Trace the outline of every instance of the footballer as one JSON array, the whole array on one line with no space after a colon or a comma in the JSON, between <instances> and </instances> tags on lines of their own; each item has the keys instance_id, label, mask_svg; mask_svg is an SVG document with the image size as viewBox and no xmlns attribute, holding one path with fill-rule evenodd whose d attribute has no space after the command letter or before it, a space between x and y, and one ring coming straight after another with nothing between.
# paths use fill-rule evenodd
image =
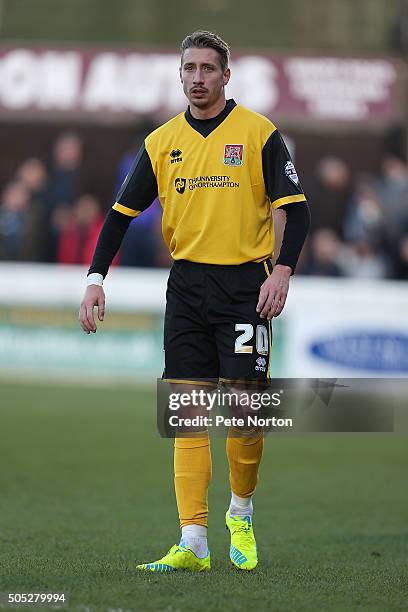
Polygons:
<instances>
[{"instance_id":1,"label":"footballer","mask_svg":"<svg viewBox=\"0 0 408 612\"><path fill-rule=\"evenodd\" d=\"M284 308L290 281L310 225L310 212L298 175L279 131L269 119L225 97L225 87L230 80L229 47L217 34L206 31L197 31L185 38L181 45L180 79L188 102L187 109L151 133L144 141L104 223L88 274L86 291L80 307L79 322L86 333L97 332L93 311L97 305L99 321L104 320L105 300L103 282L131 220L141 214L159 196L163 211L162 224L163 236L174 261L168 280L164 329L165 366L163 377L176 390L208 388L214 382L237 394L267 385L270 377L272 335L271 322ZM182 570L196 572L210 570L211 560L207 541L208 491L212 468L209 436L203 420L193 431L181 430L174 438L174 481L182 538L162 558L136 566L141 571L164 572ZM228 555L231 563L239 570L247 571L256 568L258 556L253 526L253 496L256 488L263 447L263 428L230 427L226 443L231 499L225 518L231 539ZM271 261L274 250L274 227L272 210L284 211L285 223L282 244L274 266Z\"/></svg>"}]
</instances>

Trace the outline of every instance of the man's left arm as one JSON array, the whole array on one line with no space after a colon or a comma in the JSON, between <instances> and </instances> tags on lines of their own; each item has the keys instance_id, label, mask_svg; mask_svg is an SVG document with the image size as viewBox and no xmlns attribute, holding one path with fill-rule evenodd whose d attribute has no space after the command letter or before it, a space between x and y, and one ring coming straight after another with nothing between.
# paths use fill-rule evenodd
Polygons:
<instances>
[{"instance_id":1,"label":"man's left arm","mask_svg":"<svg viewBox=\"0 0 408 612\"><path fill-rule=\"evenodd\" d=\"M286 220L281 249L275 265L271 274L261 287L257 309L261 318L270 319L279 315L284 307L289 288L289 279L294 272L305 240L310 226L310 210L299 179L287 148L279 132L275 130L271 135L263 148L262 154L263 170L266 189L274 209L284 210L286 214Z\"/></svg>"}]
</instances>

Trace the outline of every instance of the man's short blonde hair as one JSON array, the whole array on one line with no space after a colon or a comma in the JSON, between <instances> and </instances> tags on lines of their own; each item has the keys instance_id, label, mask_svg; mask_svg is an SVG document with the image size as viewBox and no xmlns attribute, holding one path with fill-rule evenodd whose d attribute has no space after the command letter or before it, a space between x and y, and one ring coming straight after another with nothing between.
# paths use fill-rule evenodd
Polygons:
<instances>
[{"instance_id":1,"label":"man's short blonde hair","mask_svg":"<svg viewBox=\"0 0 408 612\"><path fill-rule=\"evenodd\" d=\"M230 55L230 49L228 44L216 34L212 32L204 30L197 30L185 38L181 44L180 51L181 49L181 62L183 62L183 56L186 49L191 48L211 48L218 52L221 68L223 72L227 69Z\"/></svg>"}]
</instances>

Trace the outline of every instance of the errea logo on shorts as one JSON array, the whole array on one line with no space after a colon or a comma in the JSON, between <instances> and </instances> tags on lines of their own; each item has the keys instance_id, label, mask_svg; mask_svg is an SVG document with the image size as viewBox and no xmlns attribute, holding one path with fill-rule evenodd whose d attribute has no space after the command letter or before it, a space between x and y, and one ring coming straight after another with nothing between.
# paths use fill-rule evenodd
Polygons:
<instances>
[{"instance_id":1,"label":"errea logo on shorts","mask_svg":"<svg viewBox=\"0 0 408 612\"><path fill-rule=\"evenodd\" d=\"M266 366L267 362L265 358L261 357L258 357L256 361L255 371L265 372L266 370Z\"/></svg>"}]
</instances>

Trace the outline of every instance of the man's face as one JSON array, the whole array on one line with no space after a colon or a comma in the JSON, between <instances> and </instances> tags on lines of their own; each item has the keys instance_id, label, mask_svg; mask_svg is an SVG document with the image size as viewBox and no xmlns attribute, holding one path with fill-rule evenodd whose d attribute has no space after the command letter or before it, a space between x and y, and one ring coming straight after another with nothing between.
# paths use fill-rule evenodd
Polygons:
<instances>
[{"instance_id":1,"label":"man's face","mask_svg":"<svg viewBox=\"0 0 408 612\"><path fill-rule=\"evenodd\" d=\"M220 99L224 97L224 87L228 83L230 76L230 71L228 67L223 73L221 68L219 55L217 51L211 48L189 48L185 50L180 69L180 78L183 85L184 92L190 103L190 104L202 109L209 108Z\"/></svg>"}]
</instances>

